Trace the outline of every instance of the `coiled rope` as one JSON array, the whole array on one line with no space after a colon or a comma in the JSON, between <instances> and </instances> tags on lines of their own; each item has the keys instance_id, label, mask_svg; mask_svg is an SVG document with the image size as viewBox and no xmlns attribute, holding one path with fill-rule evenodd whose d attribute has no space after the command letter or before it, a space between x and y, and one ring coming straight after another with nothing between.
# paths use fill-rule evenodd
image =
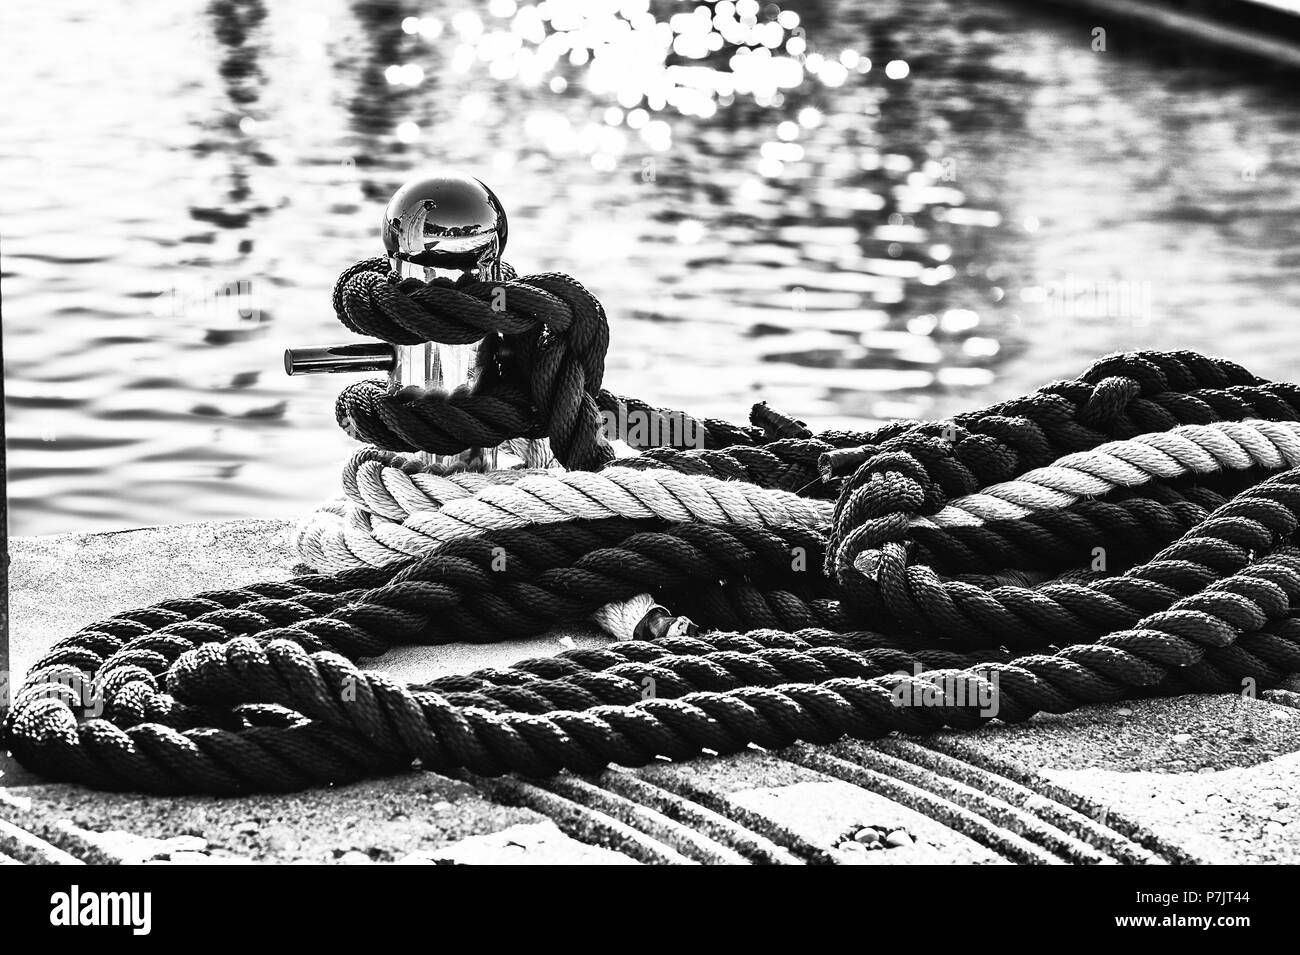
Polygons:
<instances>
[{"instance_id":1,"label":"coiled rope","mask_svg":"<svg viewBox=\"0 0 1300 955\"><path fill-rule=\"evenodd\" d=\"M598 427L602 409L674 415L601 390L607 332L599 302L566 276L509 277L506 312L491 311L488 288L397 281L372 260L347 271L336 288L335 309L347 327L394 342L477 341L489 372L477 390L438 394L353 384L339 397L339 421L356 436L385 447L359 452L345 472L346 504L329 513L335 530L301 533L302 550L317 566L347 569L172 600L114 616L57 642L36 665L3 721L3 740L26 766L47 776L105 788L231 794L333 783L409 768L543 775L766 747L1011 722L1137 694L1238 689L1248 678L1264 688L1300 668L1300 550L1300 390L1258 379L1237 365L1185 352L1112 355L1078 378L944 422L899 422L871 432L816 435L762 405L745 428L706 420L704 448L660 447L616 462ZM644 608L652 598L690 615L651 636L406 686L356 663L401 642L493 641L533 634L619 606ZM570 471L477 475L420 469L398 451L447 452L543 435ZM103 713L83 713L84 680L90 679Z\"/></svg>"}]
</instances>

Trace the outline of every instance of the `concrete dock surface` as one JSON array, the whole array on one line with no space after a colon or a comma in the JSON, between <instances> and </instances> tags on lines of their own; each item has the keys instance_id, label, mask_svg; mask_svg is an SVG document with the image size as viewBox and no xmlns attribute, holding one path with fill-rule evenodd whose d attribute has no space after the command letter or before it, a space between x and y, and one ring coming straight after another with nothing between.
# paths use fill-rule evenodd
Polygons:
<instances>
[{"instance_id":1,"label":"concrete dock surface","mask_svg":"<svg viewBox=\"0 0 1300 955\"><path fill-rule=\"evenodd\" d=\"M0 863L116 863L723 864L1294 863L1300 860L1300 700L1294 676L1286 688L1251 697L1210 695L1126 702L971 732L764 752L540 781L451 777L420 771L317 790L236 798L140 796L45 782L0 754ZM11 651L16 683L52 642L116 612L203 590L291 576L294 563L284 522L194 523L113 533L17 539L11 543ZM502 644L399 648L364 665L414 681L608 641L597 629L582 629Z\"/></svg>"}]
</instances>

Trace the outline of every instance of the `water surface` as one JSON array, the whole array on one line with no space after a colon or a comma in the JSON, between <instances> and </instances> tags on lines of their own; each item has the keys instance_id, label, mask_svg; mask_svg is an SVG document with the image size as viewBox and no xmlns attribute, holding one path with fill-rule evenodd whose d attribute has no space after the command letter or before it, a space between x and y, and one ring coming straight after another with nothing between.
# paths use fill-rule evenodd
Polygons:
<instances>
[{"instance_id":1,"label":"water surface","mask_svg":"<svg viewBox=\"0 0 1300 955\"><path fill-rule=\"evenodd\" d=\"M691 6L626 2L472 3L68 0L55 4L8 2L0 9L5 135L0 141L0 213L12 533L37 534L242 516L291 517L334 493L351 442L333 424L338 378L285 378L279 356L286 346L346 340L329 309L329 287L345 265L378 252L378 210L410 175L449 164L476 173L497 191L511 216L509 259L520 271L569 271L604 300L613 327L607 385L659 404L740 420L760 397L820 428L894 417L945 415L1081 371L1091 356L1123 347L1174 346L1226 353L1267 377L1295 377L1300 289L1300 122L1288 84L1203 55L1181 55L1152 43L1097 53L1086 21L1029 16L1021 5L930 0Z\"/></svg>"}]
</instances>

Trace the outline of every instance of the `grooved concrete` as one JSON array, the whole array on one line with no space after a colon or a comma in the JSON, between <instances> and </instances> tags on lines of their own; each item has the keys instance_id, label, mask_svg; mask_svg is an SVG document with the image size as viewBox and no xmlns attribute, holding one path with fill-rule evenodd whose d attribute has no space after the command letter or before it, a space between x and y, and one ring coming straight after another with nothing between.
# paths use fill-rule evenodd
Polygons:
<instances>
[{"instance_id":1,"label":"grooved concrete","mask_svg":"<svg viewBox=\"0 0 1300 955\"><path fill-rule=\"evenodd\" d=\"M752 753L635 770L613 768L595 779L489 780L421 772L294 794L227 799L109 794L45 783L0 755L0 864L264 862L462 864L796 864L1292 862L1300 859L1300 712L1295 683L1258 701L1229 695L1135 701L971 733ZM53 641L115 612L194 592L291 575L285 523L247 521L185 525L108 534L20 539L12 543L11 625L14 665L22 673ZM412 680L511 662L608 639L591 627L533 640L490 645L400 648L366 664Z\"/></svg>"}]
</instances>

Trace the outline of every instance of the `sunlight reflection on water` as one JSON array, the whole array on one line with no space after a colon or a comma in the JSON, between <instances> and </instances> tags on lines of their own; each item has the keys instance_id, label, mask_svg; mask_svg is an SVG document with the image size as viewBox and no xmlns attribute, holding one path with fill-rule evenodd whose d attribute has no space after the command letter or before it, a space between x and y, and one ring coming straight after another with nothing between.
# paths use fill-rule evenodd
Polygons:
<instances>
[{"instance_id":1,"label":"sunlight reflection on water","mask_svg":"<svg viewBox=\"0 0 1300 955\"><path fill-rule=\"evenodd\" d=\"M538 4L224 0L104 6L75 0L55 19L13 2L0 15L10 134L2 144L4 331L13 533L30 534L236 516L291 516L336 491L338 465L352 447L332 421L339 379L283 377L282 348L347 338L329 313L329 287L345 265L377 252L379 211L394 189L416 172L449 165L479 174L501 197L512 219L508 259L522 271L569 271L605 301L613 329L606 383L659 404L740 421L760 397L820 428L893 417L943 415L1076 372L1101 351L1151 345L1224 351L1266 376L1293 377L1297 284L1297 118L1283 88L1204 62L1098 56L1077 23L1027 18L1021 7L937 1L700 4L550 0Z\"/></svg>"}]
</instances>

